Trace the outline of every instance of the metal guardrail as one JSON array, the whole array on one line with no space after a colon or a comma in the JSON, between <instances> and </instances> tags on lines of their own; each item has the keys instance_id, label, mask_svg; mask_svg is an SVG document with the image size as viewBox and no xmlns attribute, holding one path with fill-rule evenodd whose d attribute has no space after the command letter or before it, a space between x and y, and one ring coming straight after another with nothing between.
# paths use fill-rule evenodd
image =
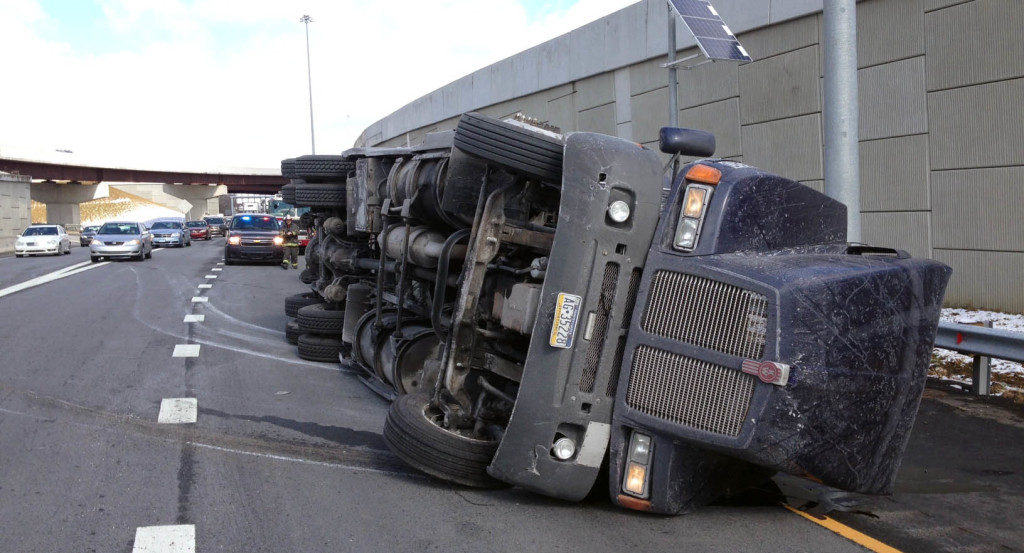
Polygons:
<instances>
[{"instance_id":1,"label":"metal guardrail","mask_svg":"<svg viewBox=\"0 0 1024 553\"><path fill-rule=\"evenodd\" d=\"M964 354L978 355L1024 363L1024 333L1015 332L972 325L940 322L935 341L935 346L940 348L954 350Z\"/></svg>"},{"instance_id":2,"label":"metal guardrail","mask_svg":"<svg viewBox=\"0 0 1024 553\"><path fill-rule=\"evenodd\" d=\"M936 336L935 347L952 350L974 356L972 381L973 385L971 391L973 395L989 395L991 379L990 358L995 358L1024 363L1024 333L995 329L991 328L991 322L980 323L984 326L940 322Z\"/></svg>"}]
</instances>

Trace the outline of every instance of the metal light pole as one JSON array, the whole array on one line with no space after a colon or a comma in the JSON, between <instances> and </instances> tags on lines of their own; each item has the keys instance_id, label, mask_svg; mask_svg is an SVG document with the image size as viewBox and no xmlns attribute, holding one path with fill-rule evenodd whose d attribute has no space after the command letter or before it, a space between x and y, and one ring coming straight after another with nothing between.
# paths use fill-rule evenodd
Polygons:
<instances>
[{"instance_id":1,"label":"metal light pole","mask_svg":"<svg viewBox=\"0 0 1024 553\"><path fill-rule=\"evenodd\" d=\"M824 27L824 160L825 193L846 205L848 210L848 229L847 238L849 242L861 242L861 232L859 154L859 109L857 63L856 0L826 0L823 11Z\"/></svg>"},{"instance_id":2,"label":"metal light pole","mask_svg":"<svg viewBox=\"0 0 1024 553\"><path fill-rule=\"evenodd\" d=\"M307 53L307 70L309 93L310 115L310 122L311 142L312 154L315 154L315 142L312 93L310 56L309 43L308 24L314 21L309 15L303 15L299 21L305 24Z\"/></svg>"}]
</instances>

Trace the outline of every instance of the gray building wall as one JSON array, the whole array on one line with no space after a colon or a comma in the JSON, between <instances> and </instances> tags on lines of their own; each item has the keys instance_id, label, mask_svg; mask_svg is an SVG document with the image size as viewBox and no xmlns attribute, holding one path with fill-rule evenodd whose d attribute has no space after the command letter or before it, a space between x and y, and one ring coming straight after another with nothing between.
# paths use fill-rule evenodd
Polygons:
<instances>
[{"instance_id":1,"label":"gray building wall","mask_svg":"<svg viewBox=\"0 0 1024 553\"><path fill-rule=\"evenodd\" d=\"M13 255L15 242L18 235L31 223L30 177L0 172L0 255Z\"/></svg>"},{"instance_id":2,"label":"gray building wall","mask_svg":"<svg viewBox=\"0 0 1024 553\"><path fill-rule=\"evenodd\" d=\"M932 257L954 268L946 304L1024 313L1024 109L1024 2L1017 0L864 0L858 4L858 41L862 234L864 242L903 249L918 257ZM645 0L591 24L471 74L408 105L368 128L359 139L359 145L395 145L418 142L425 132L453 128L461 112L478 111L501 118L520 111L568 131L596 131L640 142L657 150L657 130L668 122L668 72L660 66L666 59L668 12L664 0ZM713 131L718 138L718 156L739 160L823 189L822 104L823 54L821 0L717 0L713 3L755 60L749 64L711 63L679 72L679 124ZM689 33L677 24L681 57L696 52Z\"/></svg>"}]
</instances>

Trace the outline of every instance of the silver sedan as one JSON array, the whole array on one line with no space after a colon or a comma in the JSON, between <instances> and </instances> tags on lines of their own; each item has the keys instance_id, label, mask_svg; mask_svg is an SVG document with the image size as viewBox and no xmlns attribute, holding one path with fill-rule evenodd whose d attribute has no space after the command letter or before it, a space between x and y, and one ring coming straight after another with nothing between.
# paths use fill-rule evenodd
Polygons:
<instances>
[{"instance_id":1,"label":"silver sedan","mask_svg":"<svg viewBox=\"0 0 1024 553\"><path fill-rule=\"evenodd\" d=\"M97 262L102 258L127 258L141 261L152 256L152 236L145 224L133 221L112 221L104 223L93 238L89 245L92 262Z\"/></svg>"}]
</instances>

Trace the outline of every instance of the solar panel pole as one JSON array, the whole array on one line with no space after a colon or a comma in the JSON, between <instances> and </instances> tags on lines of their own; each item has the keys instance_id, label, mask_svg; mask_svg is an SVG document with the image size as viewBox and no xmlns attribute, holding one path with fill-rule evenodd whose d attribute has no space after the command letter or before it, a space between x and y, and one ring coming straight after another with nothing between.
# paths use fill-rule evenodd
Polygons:
<instances>
[{"instance_id":1,"label":"solar panel pole","mask_svg":"<svg viewBox=\"0 0 1024 553\"><path fill-rule=\"evenodd\" d=\"M311 153L315 155L315 140L314 129L313 104L311 82L311 68L309 43L308 24L314 21L309 15L303 15L299 21L304 23L305 27L307 54L307 70L309 97L310 115L311 147Z\"/></svg>"},{"instance_id":2,"label":"solar panel pole","mask_svg":"<svg viewBox=\"0 0 1024 553\"><path fill-rule=\"evenodd\" d=\"M824 163L824 188L827 195L847 205L848 226L847 237L848 242L861 242L860 202L858 92L856 28L856 0L825 0L823 13L824 19Z\"/></svg>"},{"instance_id":3,"label":"solar panel pole","mask_svg":"<svg viewBox=\"0 0 1024 553\"><path fill-rule=\"evenodd\" d=\"M673 16L674 10L671 3L667 3L668 38L669 92L669 127L679 127L678 116L678 88L677 71L675 63L677 54L676 27L675 17ZM672 162L672 179L674 180L679 168L679 162L677 158Z\"/></svg>"}]
</instances>

